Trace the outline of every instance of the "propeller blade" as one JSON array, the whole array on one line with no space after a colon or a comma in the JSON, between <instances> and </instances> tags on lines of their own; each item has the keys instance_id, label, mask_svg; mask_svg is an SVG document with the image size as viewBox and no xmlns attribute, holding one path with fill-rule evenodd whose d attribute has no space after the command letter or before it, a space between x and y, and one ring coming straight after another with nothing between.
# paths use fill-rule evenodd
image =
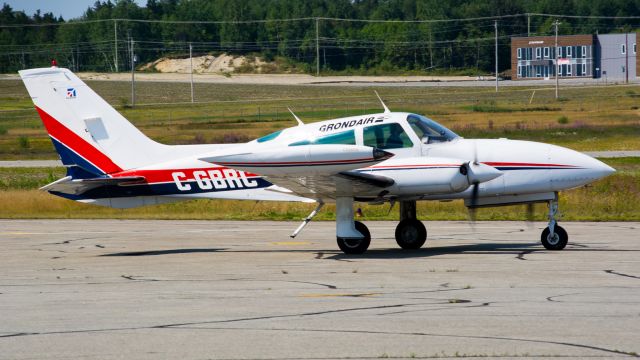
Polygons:
<instances>
[{"instance_id":1,"label":"propeller blade","mask_svg":"<svg viewBox=\"0 0 640 360\"><path fill-rule=\"evenodd\" d=\"M478 194L479 184L480 183L476 182L472 185L472 190L470 206L468 208L471 221L474 222L476 221L476 217Z\"/></svg>"},{"instance_id":2,"label":"propeller blade","mask_svg":"<svg viewBox=\"0 0 640 360\"><path fill-rule=\"evenodd\" d=\"M527 206L527 213L526 218L528 222L533 222L535 217L535 212L534 203L528 203Z\"/></svg>"}]
</instances>

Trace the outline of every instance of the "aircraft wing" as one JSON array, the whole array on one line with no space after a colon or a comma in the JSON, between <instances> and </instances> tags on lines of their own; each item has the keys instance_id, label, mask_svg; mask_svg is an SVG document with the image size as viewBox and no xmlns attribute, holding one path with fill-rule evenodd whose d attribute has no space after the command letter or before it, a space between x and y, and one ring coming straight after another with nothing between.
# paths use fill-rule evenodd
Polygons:
<instances>
[{"instance_id":1,"label":"aircraft wing","mask_svg":"<svg viewBox=\"0 0 640 360\"><path fill-rule=\"evenodd\" d=\"M285 188L302 197L314 199L334 199L338 196L376 196L387 187L393 185L393 180L387 177L362 173L354 170L382 162L390 158L393 154L375 148L352 145L307 145L305 146L291 146L256 152L250 152L234 154L213 154L201 157L201 160L239 170L253 172L259 174L270 182L285 189L276 189L272 191L286 192Z\"/></svg>"},{"instance_id":2,"label":"aircraft wing","mask_svg":"<svg viewBox=\"0 0 640 360\"><path fill-rule=\"evenodd\" d=\"M263 176L269 181L294 193L299 196L319 200L334 199L339 196L366 196L377 197L385 188L394 184L394 180L387 177L367 174L354 171L333 174L293 175L289 176L285 175L275 175Z\"/></svg>"}]
</instances>

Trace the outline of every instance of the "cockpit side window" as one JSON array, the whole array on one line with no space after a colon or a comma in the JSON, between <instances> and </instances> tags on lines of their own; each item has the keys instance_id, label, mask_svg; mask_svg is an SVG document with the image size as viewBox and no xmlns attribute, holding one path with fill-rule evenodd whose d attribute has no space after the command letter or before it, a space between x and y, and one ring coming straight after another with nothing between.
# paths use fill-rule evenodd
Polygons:
<instances>
[{"instance_id":1,"label":"cockpit side window","mask_svg":"<svg viewBox=\"0 0 640 360\"><path fill-rule=\"evenodd\" d=\"M390 123L388 124L384 124L366 127L363 129L363 142L365 146L375 147L381 149L409 148L414 146L409 137L400 124L396 123Z\"/></svg>"},{"instance_id":2,"label":"cockpit side window","mask_svg":"<svg viewBox=\"0 0 640 360\"><path fill-rule=\"evenodd\" d=\"M334 144L355 145L356 143L354 130L350 130L342 132L328 135L317 138L313 140L306 140L295 142L288 145L290 146L313 145L322 144Z\"/></svg>"},{"instance_id":3,"label":"cockpit side window","mask_svg":"<svg viewBox=\"0 0 640 360\"><path fill-rule=\"evenodd\" d=\"M433 143L450 141L460 136L450 130L432 120L420 115L410 114L407 118L407 120L412 129L421 140L424 143Z\"/></svg>"}]
</instances>

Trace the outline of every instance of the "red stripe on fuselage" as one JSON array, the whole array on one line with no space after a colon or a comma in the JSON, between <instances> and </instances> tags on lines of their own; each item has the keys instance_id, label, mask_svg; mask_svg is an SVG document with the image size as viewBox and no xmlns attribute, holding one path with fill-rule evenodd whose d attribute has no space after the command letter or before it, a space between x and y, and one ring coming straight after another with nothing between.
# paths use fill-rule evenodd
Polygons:
<instances>
[{"instance_id":1,"label":"red stripe on fuselage","mask_svg":"<svg viewBox=\"0 0 640 360\"><path fill-rule=\"evenodd\" d=\"M39 114L43 123L49 134L87 160L108 174L122 171L123 170L108 157L97 149L92 145L70 130L43 110L36 106L35 107Z\"/></svg>"},{"instance_id":2,"label":"red stripe on fuselage","mask_svg":"<svg viewBox=\"0 0 640 360\"><path fill-rule=\"evenodd\" d=\"M424 167L455 167L463 165L461 164L416 164L412 165L386 165L371 166L367 168L371 168L374 169L383 168L401 168L405 167L409 168Z\"/></svg>"},{"instance_id":3,"label":"red stripe on fuselage","mask_svg":"<svg viewBox=\"0 0 640 360\"><path fill-rule=\"evenodd\" d=\"M495 167L500 166L511 166L518 167L516 166L529 167L565 167L570 168L577 167L573 165L555 164L550 164L530 163L526 163L504 162L481 162L484 164Z\"/></svg>"},{"instance_id":4,"label":"red stripe on fuselage","mask_svg":"<svg viewBox=\"0 0 640 360\"><path fill-rule=\"evenodd\" d=\"M370 158L358 158L360 159L336 160L314 161L281 162L217 162L218 164L232 166L254 166L258 167L262 165L267 166L274 166L280 165L284 166L289 165L331 165L335 164L337 165L358 162L362 162L373 161L376 159Z\"/></svg>"}]
</instances>

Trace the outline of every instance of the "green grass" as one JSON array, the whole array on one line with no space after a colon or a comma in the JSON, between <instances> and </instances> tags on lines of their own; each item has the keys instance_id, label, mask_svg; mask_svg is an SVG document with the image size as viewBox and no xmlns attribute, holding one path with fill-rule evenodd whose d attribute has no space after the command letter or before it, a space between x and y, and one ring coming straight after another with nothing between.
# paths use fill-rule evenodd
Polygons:
<instances>
[{"instance_id":1,"label":"green grass","mask_svg":"<svg viewBox=\"0 0 640 360\"><path fill-rule=\"evenodd\" d=\"M36 189L64 175L64 168L0 168L0 203L10 205L0 207L0 218L107 218L130 219L203 219L228 220L302 220L315 206L311 204L216 200L199 200L122 210L82 204L57 197ZM561 193L562 220L596 221L640 221L640 158L601 159L618 170L616 173L589 186ZM445 202L430 201L418 203L418 216L424 220L468 220L468 212L461 201ZM525 220L527 210L523 205L496 208L478 209L477 220ZM364 216L361 220L398 220L398 211L389 211L389 204L377 206L359 204L362 208ZM317 220L335 220L335 207L329 203L318 216ZM535 220L545 220L546 208L545 204L536 204L535 209Z\"/></svg>"}]
</instances>

